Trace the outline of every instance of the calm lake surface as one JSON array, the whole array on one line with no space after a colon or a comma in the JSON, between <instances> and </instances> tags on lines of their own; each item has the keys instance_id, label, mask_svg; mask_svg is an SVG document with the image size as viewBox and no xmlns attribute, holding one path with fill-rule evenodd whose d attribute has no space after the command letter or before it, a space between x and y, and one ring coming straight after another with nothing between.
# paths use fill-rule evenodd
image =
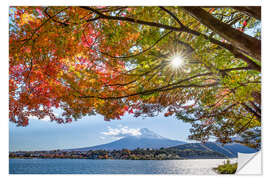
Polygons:
<instances>
[{"instance_id":1,"label":"calm lake surface","mask_svg":"<svg viewBox=\"0 0 270 180\"><path fill-rule=\"evenodd\" d=\"M101 160L79 159L9 159L9 173L12 174L215 174L212 168L224 163L223 162L227 160L221 159L214 159L192 160Z\"/></svg>"}]
</instances>

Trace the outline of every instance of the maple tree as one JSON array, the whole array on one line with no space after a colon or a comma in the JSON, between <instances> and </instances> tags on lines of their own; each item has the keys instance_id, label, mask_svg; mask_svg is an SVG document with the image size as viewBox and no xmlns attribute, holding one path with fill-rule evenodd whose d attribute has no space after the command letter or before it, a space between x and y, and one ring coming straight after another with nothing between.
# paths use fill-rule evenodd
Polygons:
<instances>
[{"instance_id":1,"label":"maple tree","mask_svg":"<svg viewBox=\"0 0 270 180\"><path fill-rule=\"evenodd\" d=\"M206 141L212 136L217 137L222 143L230 142L232 136L260 127L261 121L261 72L260 7L218 7L212 8L190 7L129 7L125 6L105 7L57 7L10 7L9 50L9 120L25 127L29 122L29 118L34 117L41 119L47 116L53 121L61 123L68 123L87 115L98 113L104 116L105 120L118 119L126 113L134 113L135 117L143 115L154 116L159 113L166 111L165 116L175 115L180 119L192 124L190 139ZM62 111L61 116L54 112L58 109ZM172 63L176 58L177 64Z\"/></svg>"}]
</instances>

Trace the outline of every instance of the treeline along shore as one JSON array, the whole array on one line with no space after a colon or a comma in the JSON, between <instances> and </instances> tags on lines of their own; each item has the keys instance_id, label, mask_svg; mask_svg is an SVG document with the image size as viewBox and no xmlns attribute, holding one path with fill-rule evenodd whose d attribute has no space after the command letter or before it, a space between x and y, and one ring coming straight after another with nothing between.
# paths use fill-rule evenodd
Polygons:
<instances>
[{"instance_id":1,"label":"treeline along shore","mask_svg":"<svg viewBox=\"0 0 270 180\"><path fill-rule=\"evenodd\" d=\"M54 159L58 158L67 159L112 159L135 160L166 160L189 159L213 159L226 158L226 156L220 153L212 151L208 151L194 150L189 149L181 150L174 148L166 148L154 149L148 148L144 149L139 148L132 150L125 149L119 150L114 150L110 151L106 150L100 150L78 151L64 151L60 150L44 151L18 151L9 153L9 159L16 158L35 158Z\"/></svg>"}]
</instances>

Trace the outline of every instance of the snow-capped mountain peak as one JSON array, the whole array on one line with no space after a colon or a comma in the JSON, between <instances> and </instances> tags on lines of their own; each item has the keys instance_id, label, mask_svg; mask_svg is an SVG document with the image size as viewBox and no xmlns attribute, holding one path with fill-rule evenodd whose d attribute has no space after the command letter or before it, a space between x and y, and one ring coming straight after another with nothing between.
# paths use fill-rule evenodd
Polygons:
<instances>
[{"instance_id":1,"label":"snow-capped mountain peak","mask_svg":"<svg viewBox=\"0 0 270 180\"><path fill-rule=\"evenodd\" d=\"M165 148L174 146L186 143L181 141L176 140L172 140L161 136L150 130L146 128L141 128L143 129L139 129L138 133L130 133L126 135L120 139L109 143L90 147L72 149L70 150L77 151L100 150L113 150L130 149L130 150L138 148L149 148L158 149L162 147Z\"/></svg>"},{"instance_id":2,"label":"snow-capped mountain peak","mask_svg":"<svg viewBox=\"0 0 270 180\"><path fill-rule=\"evenodd\" d=\"M165 139L165 138L150 130L146 128L142 128L141 130L140 128L140 135L136 136L140 138L144 138L159 139Z\"/></svg>"}]
</instances>

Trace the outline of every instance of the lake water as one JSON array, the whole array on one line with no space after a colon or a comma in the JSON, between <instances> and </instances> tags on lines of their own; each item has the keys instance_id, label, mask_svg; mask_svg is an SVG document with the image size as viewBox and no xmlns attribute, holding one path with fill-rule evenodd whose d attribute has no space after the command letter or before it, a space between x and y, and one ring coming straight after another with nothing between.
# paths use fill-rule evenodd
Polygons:
<instances>
[{"instance_id":1,"label":"lake water","mask_svg":"<svg viewBox=\"0 0 270 180\"><path fill-rule=\"evenodd\" d=\"M9 159L9 173L12 174L201 174L214 174L216 173L211 169L221 164L227 160L221 159L180 160L101 160L79 159Z\"/></svg>"}]
</instances>

